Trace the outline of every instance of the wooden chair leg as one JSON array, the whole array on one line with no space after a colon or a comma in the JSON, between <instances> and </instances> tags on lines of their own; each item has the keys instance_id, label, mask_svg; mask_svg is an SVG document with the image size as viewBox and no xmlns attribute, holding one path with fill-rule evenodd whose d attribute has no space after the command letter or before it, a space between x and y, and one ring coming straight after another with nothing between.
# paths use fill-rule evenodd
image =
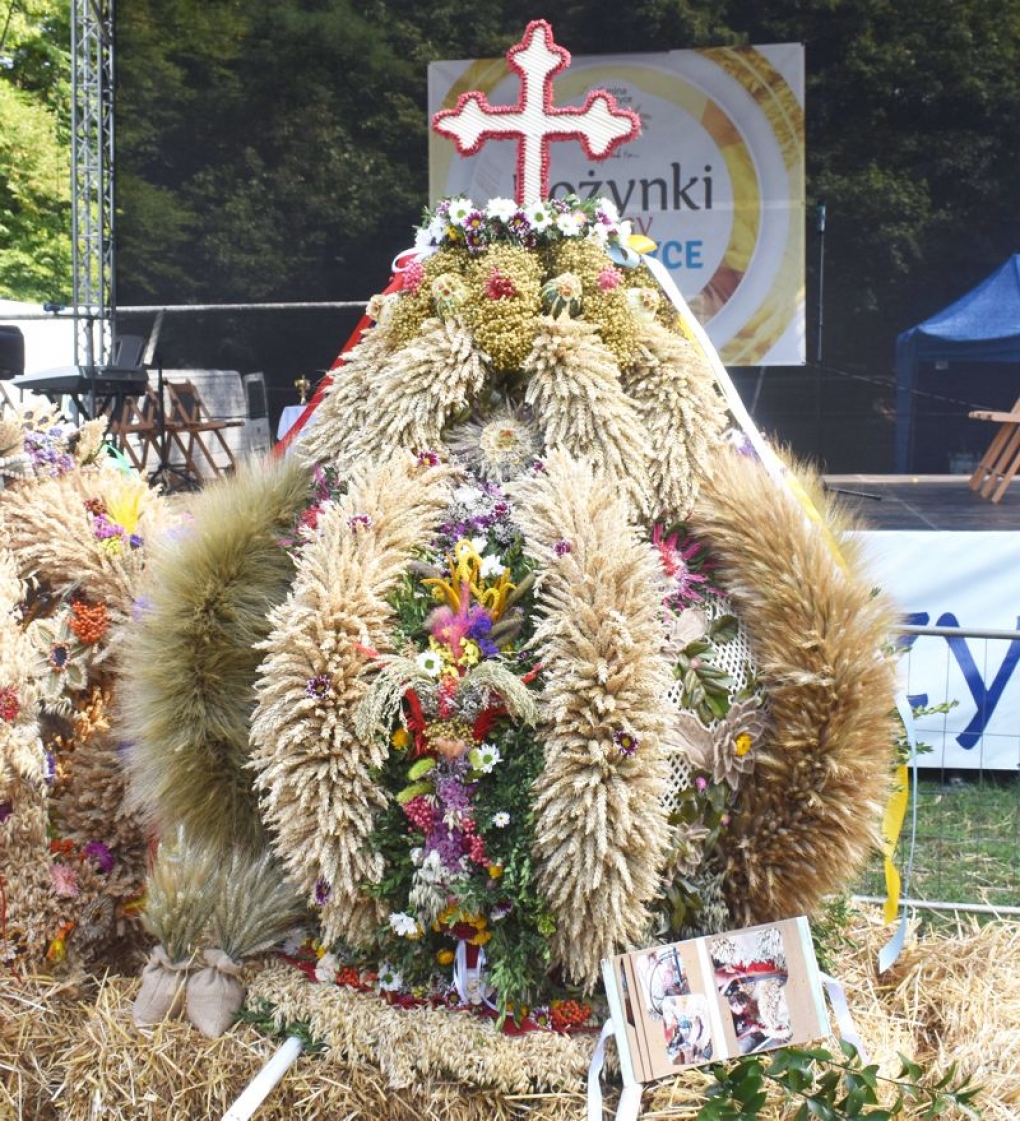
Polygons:
<instances>
[{"instance_id":1,"label":"wooden chair leg","mask_svg":"<svg viewBox=\"0 0 1020 1121\"><path fill-rule=\"evenodd\" d=\"M974 470L968 484L970 490L977 490L981 488L993 470L1011 433L1015 431L1015 425L1003 424L999 428Z\"/></svg>"}]
</instances>

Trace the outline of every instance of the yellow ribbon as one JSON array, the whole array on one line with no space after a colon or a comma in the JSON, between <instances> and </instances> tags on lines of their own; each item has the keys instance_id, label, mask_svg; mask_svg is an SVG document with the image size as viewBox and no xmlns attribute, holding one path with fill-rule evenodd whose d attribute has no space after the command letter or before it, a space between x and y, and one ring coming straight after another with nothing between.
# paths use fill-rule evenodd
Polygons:
<instances>
[{"instance_id":1,"label":"yellow ribbon","mask_svg":"<svg viewBox=\"0 0 1020 1121\"><path fill-rule=\"evenodd\" d=\"M886 898L884 906L884 921L888 924L894 921L898 913L901 888L901 877L893 859L905 819L909 798L909 776L906 764L901 764L897 769L894 790L886 807L882 827L882 833L886 892Z\"/></svg>"}]
</instances>

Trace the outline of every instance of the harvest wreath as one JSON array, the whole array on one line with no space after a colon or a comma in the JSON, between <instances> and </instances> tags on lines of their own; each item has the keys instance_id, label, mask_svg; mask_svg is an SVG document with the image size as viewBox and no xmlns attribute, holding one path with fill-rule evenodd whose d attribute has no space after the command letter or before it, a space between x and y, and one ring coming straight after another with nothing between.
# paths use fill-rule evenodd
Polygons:
<instances>
[{"instance_id":1,"label":"harvest wreath","mask_svg":"<svg viewBox=\"0 0 1020 1121\"><path fill-rule=\"evenodd\" d=\"M370 990L407 1009L476 1008L508 1027L574 1031L598 1020L599 960L629 946L809 912L850 876L875 843L894 761L892 665L881 654L893 615L856 569L837 514L823 495L810 499L753 430L740 432L701 333L639 252L644 247L608 200L547 199L542 158L530 177L540 194L479 205L460 197L430 210L391 287L368 305L372 323L346 357L289 457L212 486L194 502L191 525L157 552L124 657L123 723L134 804L168 841L155 866L149 920L183 972L201 948L213 972L289 932L288 958L320 983L339 984L359 1008ZM548 84L560 51L539 21L510 62ZM233 881L274 885L246 917L241 893L217 919L213 898ZM259 997L273 1006L272 972L259 983ZM457 113L487 109L463 98Z\"/></svg>"}]
</instances>

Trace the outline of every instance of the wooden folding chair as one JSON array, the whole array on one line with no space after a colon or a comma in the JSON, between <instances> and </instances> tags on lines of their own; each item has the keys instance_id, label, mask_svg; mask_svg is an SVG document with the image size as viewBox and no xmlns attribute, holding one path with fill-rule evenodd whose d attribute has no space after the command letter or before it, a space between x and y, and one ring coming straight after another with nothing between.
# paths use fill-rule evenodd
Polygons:
<instances>
[{"instance_id":1,"label":"wooden folding chair","mask_svg":"<svg viewBox=\"0 0 1020 1121\"><path fill-rule=\"evenodd\" d=\"M127 397L122 401L119 412L111 419L109 433L116 438L118 447L125 453L139 472L144 472L147 465L150 448L158 460L158 402L155 392L151 389L139 398Z\"/></svg>"},{"instance_id":2,"label":"wooden folding chair","mask_svg":"<svg viewBox=\"0 0 1020 1121\"><path fill-rule=\"evenodd\" d=\"M243 420L218 420L210 417L195 386L189 381L169 382L165 383L166 401L166 425L169 438L183 456L186 472L197 478L203 477L196 460L196 453L200 453L211 474L233 471L236 465L232 451L222 433L227 428L243 426ZM225 463L217 460L206 439L217 441Z\"/></svg>"},{"instance_id":3,"label":"wooden folding chair","mask_svg":"<svg viewBox=\"0 0 1020 1121\"><path fill-rule=\"evenodd\" d=\"M975 410L968 413L969 418L997 423L999 427L969 480L970 489L979 491L982 497L991 498L992 503L998 503L1020 468L1020 397L1010 411Z\"/></svg>"}]
</instances>

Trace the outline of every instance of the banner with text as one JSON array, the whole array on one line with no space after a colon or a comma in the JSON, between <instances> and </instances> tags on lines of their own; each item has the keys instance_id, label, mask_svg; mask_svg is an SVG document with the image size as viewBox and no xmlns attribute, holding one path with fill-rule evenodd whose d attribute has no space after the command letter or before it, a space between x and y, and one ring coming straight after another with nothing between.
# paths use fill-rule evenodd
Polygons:
<instances>
[{"instance_id":1,"label":"banner with text","mask_svg":"<svg viewBox=\"0 0 1020 1121\"><path fill-rule=\"evenodd\" d=\"M554 80L555 105L580 106L590 89L603 88L642 118L642 135L600 163L589 161L576 141L550 144L550 194L611 198L635 229L658 243L655 253L667 268L728 366L797 365L805 362L804 258L804 51L795 44L617 56L574 56L570 68ZM492 197L515 197L516 143L507 140L487 142L476 156L460 157L450 141L429 132L430 196L433 204L443 197L465 195L482 204ZM429 66L429 114L454 106L461 92L481 90L493 105L516 104L521 82L502 59L435 62Z\"/></svg>"},{"instance_id":2,"label":"banner with text","mask_svg":"<svg viewBox=\"0 0 1020 1121\"><path fill-rule=\"evenodd\" d=\"M933 749L919 758L919 766L1016 771L1020 764L1020 639L954 635L911 635L904 638L905 654L901 662L904 688L913 707L929 707L947 701L956 703L949 713L920 716L916 723L918 740ZM1020 592L1015 574L1020 570L1020 532L869 531L860 534L876 582L903 611L903 622L916 626L1016 632L1020 629Z\"/></svg>"}]
</instances>

